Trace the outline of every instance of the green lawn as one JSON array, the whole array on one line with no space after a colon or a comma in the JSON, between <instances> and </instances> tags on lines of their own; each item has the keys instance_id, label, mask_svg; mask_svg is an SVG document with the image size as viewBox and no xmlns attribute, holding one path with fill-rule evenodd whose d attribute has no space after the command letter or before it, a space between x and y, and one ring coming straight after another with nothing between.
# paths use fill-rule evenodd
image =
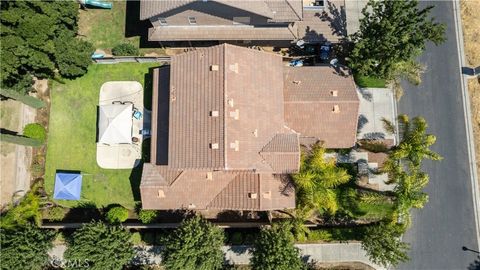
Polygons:
<instances>
[{"instance_id":1,"label":"green lawn","mask_svg":"<svg viewBox=\"0 0 480 270\"><path fill-rule=\"evenodd\" d=\"M113 7L111 10L105 9L94 9L80 10L79 21L79 33L92 43L96 49L110 49L116 45L123 42L128 42L133 44L138 47L139 45L139 37L126 38L124 33L125 29L126 1L113 1Z\"/></svg>"},{"instance_id":2,"label":"green lawn","mask_svg":"<svg viewBox=\"0 0 480 270\"><path fill-rule=\"evenodd\" d=\"M363 88L382 88L386 87L386 81L383 79L371 77L363 76L359 75L355 75L354 78L357 85Z\"/></svg>"},{"instance_id":3,"label":"green lawn","mask_svg":"<svg viewBox=\"0 0 480 270\"><path fill-rule=\"evenodd\" d=\"M127 23L127 1L110 1L114 4L111 10L105 9L94 9L90 8L86 10L80 10L78 26L79 26L79 35L93 44L96 49L100 49L111 54L111 49L115 46L121 43L129 43L139 48L141 54L155 53L159 55L166 54L162 48L140 48L140 33L145 33L147 28L151 27L150 23L140 22L131 17ZM140 11L134 8L140 4L131 2L130 13L137 13L136 17ZM129 28L129 37L126 37L126 28Z\"/></svg>"},{"instance_id":4,"label":"green lawn","mask_svg":"<svg viewBox=\"0 0 480 270\"><path fill-rule=\"evenodd\" d=\"M101 169L96 162L96 123L99 92L101 85L106 82L119 80L130 81L138 81L144 84L149 68L160 65L156 63L143 64L133 63L122 63L124 64L102 65L96 64L90 66L87 74L75 80L66 80L65 84L53 82L51 90L51 103L45 181L45 185L48 192L53 194L54 178L56 170L66 170L81 171L83 175L82 200L78 202L74 201L57 201L62 205L72 207L85 203L93 203L98 207L105 206L110 204L117 203L131 209L135 206L135 200L139 200L138 188L141 172L137 170L113 170Z\"/></svg>"}]
</instances>

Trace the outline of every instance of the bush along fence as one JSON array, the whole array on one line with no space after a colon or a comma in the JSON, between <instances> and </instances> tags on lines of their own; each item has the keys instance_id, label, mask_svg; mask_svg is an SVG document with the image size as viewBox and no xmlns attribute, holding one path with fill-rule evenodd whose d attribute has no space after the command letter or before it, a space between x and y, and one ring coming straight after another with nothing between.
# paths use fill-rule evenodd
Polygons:
<instances>
[{"instance_id":1,"label":"bush along fence","mask_svg":"<svg viewBox=\"0 0 480 270\"><path fill-rule=\"evenodd\" d=\"M167 56L163 57L153 57L131 56L116 56L114 57L92 58L92 59L95 63L102 64L107 64L128 63L135 62L139 63L160 62L169 62L171 58Z\"/></svg>"}]
</instances>

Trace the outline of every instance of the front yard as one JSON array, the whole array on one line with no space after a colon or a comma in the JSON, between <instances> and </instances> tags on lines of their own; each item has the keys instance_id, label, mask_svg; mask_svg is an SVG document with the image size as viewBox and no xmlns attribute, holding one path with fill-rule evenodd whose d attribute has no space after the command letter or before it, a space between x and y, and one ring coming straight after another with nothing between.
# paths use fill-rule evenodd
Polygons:
<instances>
[{"instance_id":1,"label":"front yard","mask_svg":"<svg viewBox=\"0 0 480 270\"><path fill-rule=\"evenodd\" d=\"M160 65L156 63L143 64L133 63L124 63L111 65L91 65L87 74L75 80L66 80L65 84L53 82L50 95L51 99L50 118L45 179L45 187L49 194L53 194L55 171L60 170L66 170L81 171L83 175L83 183L81 197L81 201L58 201L62 206L73 207L92 203L99 207L105 206L116 203L131 209L135 207L135 201L139 201L138 187L141 173L138 169L130 170L109 170L100 168L96 162L96 141L97 109L100 86L107 81L137 81L145 85L145 79L149 79L149 68ZM149 89L145 89L146 93L150 93Z\"/></svg>"}]
</instances>

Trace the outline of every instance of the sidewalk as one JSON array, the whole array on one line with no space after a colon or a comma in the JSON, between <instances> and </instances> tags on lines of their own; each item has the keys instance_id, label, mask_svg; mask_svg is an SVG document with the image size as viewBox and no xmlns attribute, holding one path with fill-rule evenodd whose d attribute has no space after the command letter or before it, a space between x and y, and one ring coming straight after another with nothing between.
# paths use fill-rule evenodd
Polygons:
<instances>
[{"instance_id":1,"label":"sidewalk","mask_svg":"<svg viewBox=\"0 0 480 270\"><path fill-rule=\"evenodd\" d=\"M361 243L329 243L325 244L298 244L296 245L300 250L302 256L309 262L327 263L344 262L360 262L369 265L376 269L385 269L369 261L364 250L361 247ZM240 245L236 246L225 246L222 248L225 254L226 260L236 265L244 265L249 264L251 255L249 251L251 247L244 245ZM146 264L161 264L161 246L135 246L137 253L133 263ZM49 252L50 258L57 260L62 260L66 248L65 245L57 245Z\"/></svg>"}]
</instances>

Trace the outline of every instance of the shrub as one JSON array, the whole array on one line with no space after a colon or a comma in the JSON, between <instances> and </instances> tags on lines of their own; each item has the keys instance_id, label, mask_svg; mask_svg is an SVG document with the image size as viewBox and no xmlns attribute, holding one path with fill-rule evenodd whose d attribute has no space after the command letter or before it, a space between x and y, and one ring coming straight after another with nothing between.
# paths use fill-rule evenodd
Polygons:
<instances>
[{"instance_id":1,"label":"shrub","mask_svg":"<svg viewBox=\"0 0 480 270\"><path fill-rule=\"evenodd\" d=\"M23 227L32 222L37 225L41 225L41 213L39 209L39 204L40 204L38 195L35 195L36 187L32 187L32 190L27 193L20 202L19 204L11 208L6 212L3 213L0 219L0 229L14 229L18 227Z\"/></svg>"},{"instance_id":2,"label":"shrub","mask_svg":"<svg viewBox=\"0 0 480 270\"><path fill-rule=\"evenodd\" d=\"M230 241L232 245L241 245L243 242L243 236L241 232L233 232L231 236Z\"/></svg>"},{"instance_id":3,"label":"shrub","mask_svg":"<svg viewBox=\"0 0 480 270\"><path fill-rule=\"evenodd\" d=\"M157 221L156 220L158 216L158 212L154 210L147 210L141 209L139 212L138 217L141 222L145 224L151 223L155 221Z\"/></svg>"},{"instance_id":4,"label":"shrub","mask_svg":"<svg viewBox=\"0 0 480 270\"><path fill-rule=\"evenodd\" d=\"M141 235L139 232L134 232L133 234L132 232L131 238L131 242L135 245L139 245L143 243Z\"/></svg>"},{"instance_id":5,"label":"shrub","mask_svg":"<svg viewBox=\"0 0 480 270\"><path fill-rule=\"evenodd\" d=\"M389 149L388 145L385 144L385 143L377 141L365 140L361 140L359 143L361 148L374 153L386 153Z\"/></svg>"},{"instance_id":6,"label":"shrub","mask_svg":"<svg viewBox=\"0 0 480 270\"><path fill-rule=\"evenodd\" d=\"M119 223L126 221L128 218L128 210L121 206L117 206L112 208L107 212L106 219L107 221L112 224Z\"/></svg>"},{"instance_id":7,"label":"shrub","mask_svg":"<svg viewBox=\"0 0 480 270\"><path fill-rule=\"evenodd\" d=\"M65 217L65 212L63 208L64 207L56 206L55 207L49 208L47 211L47 217L49 221L60 221L64 219Z\"/></svg>"},{"instance_id":8,"label":"shrub","mask_svg":"<svg viewBox=\"0 0 480 270\"><path fill-rule=\"evenodd\" d=\"M123 43L116 45L112 50L112 54L116 56L134 56L139 55L139 49L133 45L129 43Z\"/></svg>"},{"instance_id":9,"label":"shrub","mask_svg":"<svg viewBox=\"0 0 480 270\"><path fill-rule=\"evenodd\" d=\"M308 241L331 241L332 239L332 234L326 230L318 229L320 230L311 230L309 234L308 235Z\"/></svg>"},{"instance_id":10,"label":"shrub","mask_svg":"<svg viewBox=\"0 0 480 270\"><path fill-rule=\"evenodd\" d=\"M26 137L39 140L40 141L43 143L45 141L46 137L46 131L44 127L40 124L36 123L32 123L26 125L23 130L23 135Z\"/></svg>"}]
</instances>

